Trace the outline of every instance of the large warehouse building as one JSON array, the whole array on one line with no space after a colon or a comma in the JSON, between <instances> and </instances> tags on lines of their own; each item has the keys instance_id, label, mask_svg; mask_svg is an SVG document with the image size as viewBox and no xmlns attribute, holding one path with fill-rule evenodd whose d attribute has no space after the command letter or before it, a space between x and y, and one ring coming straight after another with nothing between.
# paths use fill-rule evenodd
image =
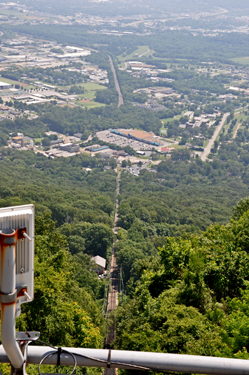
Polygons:
<instances>
[{"instance_id":1,"label":"large warehouse building","mask_svg":"<svg viewBox=\"0 0 249 375\"><path fill-rule=\"evenodd\" d=\"M0 90L7 89L11 88L12 86L13 85L0 81Z\"/></svg>"}]
</instances>

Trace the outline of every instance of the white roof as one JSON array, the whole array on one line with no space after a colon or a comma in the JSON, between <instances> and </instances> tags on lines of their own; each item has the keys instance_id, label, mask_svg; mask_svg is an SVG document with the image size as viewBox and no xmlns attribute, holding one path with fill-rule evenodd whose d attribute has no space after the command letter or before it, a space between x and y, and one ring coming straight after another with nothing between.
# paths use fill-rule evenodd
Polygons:
<instances>
[{"instance_id":1,"label":"white roof","mask_svg":"<svg viewBox=\"0 0 249 375\"><path fill-rule=\"evenodd\" d=\"M66 46L67 50L68 49L76 50L83 51L85 50L82 48L71 46Z\"/></svg>"},{"instance_id":2,"label":"white roof","mask_svg":"<svg viewBox=\"0 0 249 375\"><path fill-rule=\"evenodd\" d=\"M105 259L100 256L96 256L91 259L94 260L97 265L102 267L105 268L106 266L106 259Z\"/></svg>"},{"instance_id":3,"label":"white roof","mask_svg":"<svg viewBox=\"0 0 249 375\"><path fill-rule=\"evenodd\" d=\"M0 86L11 86L11 84L4 82L0 81Z\"/></svg>"},{"instance_id":4,"label":"white roof","mask_svg":"<svg viewBox=\"0 0 249 375\"><path fill-rule=\"evenodd\" d=\"M60 145L60 147L66 147L74 145L71 143L68 143Z\"/></svg>"}]
</instances>

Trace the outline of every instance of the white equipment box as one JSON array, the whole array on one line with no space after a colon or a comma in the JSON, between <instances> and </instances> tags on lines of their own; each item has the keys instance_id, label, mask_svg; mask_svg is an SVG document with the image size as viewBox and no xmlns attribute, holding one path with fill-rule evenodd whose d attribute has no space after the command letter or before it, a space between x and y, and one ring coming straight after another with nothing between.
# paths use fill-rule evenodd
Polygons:
<instances>
[{"instance_id":1,"label":"white equipment box","mask_svg":"<svg viewBox=\"0 0 249 375\"><path fill-rule=\"evenodd\" d=\"M0 209L0 231L10 229L17 230L15 229L26 228L25 232L30 239L24 238L17 240L16 245L16 289L19 290L23 288L27 289L25 294L21 293L17 295L16 306L16 314L18 317L21 311L20 304L32 301L34 297L34 205L32 205L28 205L9 207ZM1 291L1 284L0 289Z\"/></svg>"}]
</instances>

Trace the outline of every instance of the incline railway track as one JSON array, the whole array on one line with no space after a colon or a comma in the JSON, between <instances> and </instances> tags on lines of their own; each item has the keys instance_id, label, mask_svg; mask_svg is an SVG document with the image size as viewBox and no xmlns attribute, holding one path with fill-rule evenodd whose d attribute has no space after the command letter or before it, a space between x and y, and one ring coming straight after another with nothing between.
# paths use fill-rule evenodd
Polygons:
<instances>
[{"instance_id":1,"label":"incline railway track","mask_svg":"<svg viewBox=\"0 0 249 375\"><path fill-rule=\"evenodd\" d=\"M107 311L107 316L114 310L115 310L118 304L119 274L118 267L116 261L114 246L118 239L115 239L113 243L111 260L110 269L110 281L108 294ZM116 235L117 231L118 212L119 202L118 197L120 189L120 179L121 173L118 169L117 181L116 198L115 207L114 222L114 226L113 230ZM108 329L108 335L105 342L105 348L111 348L113 342L115 338L116 330L116 323L114 319ZM116 370L112 368L110 369L104 369L104 375L116 375Z\"/></svg>"}]
</instances>

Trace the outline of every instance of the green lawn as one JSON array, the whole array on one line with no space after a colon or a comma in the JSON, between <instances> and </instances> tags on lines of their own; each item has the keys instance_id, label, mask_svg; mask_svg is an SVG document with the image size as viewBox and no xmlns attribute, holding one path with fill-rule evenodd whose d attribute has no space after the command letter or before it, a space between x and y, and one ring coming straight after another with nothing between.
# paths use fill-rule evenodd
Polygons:
<instances>
[{"instance_id":1,"label":"green lawn","mask_svg":"<svg viewBox=\"0 0 249 375\"><path fill-rule=\"evenodd\" d=\"M235 118L240 122L245 120L249 117L246 115L247 114L241 113L237 115L236 114L235 112Z\"/></svg>"},{"instance_id":2,"label":"green lawn","mask_svg":"<svg viewBox=\"0 0 249 375\"><path fill-rule=\"evenodd\" d=\"M88 82L90 83L83 84L84 89L85 87L86 92L82 95L81 96L82 99L87 98L92 102L85 102L81 104L85 106L88 108L92 108L96 107L105 106L105 104L94 102L93 101L96 95L96 91L99 90L105 90L106 88L105 86L97 84L98 83L92 83Z\"/></svg>"},{"instance_id":3,"label":"green lawn","mask_svg":"<svg viewBox=\"0 0 249 375\"><path fill-rule=\"evenodd\" d=\"M249 65L249 57L238 57L236 58L232 58L231 60L236 63L245 65Z\"/></svg>"},{"instance_id":4,"label":"green lawn","mask_svg":"<svg viewBox=\"0 0 249 375\"><path fill-rule=\"evenodd\" d=\"M105 106L105 104L92 101L89 102L85 102L77 101L76 104L90 109L93 108L97 107L101 107Z\"/></svg>"},{"instance_id":5,"label":"green lawn","mask_svg":"<svg viewBox=\"0 0 249 375\"><path fill-rule=\"evenodd\" d=\"M34 143L37 142L41 142L43 138L35 138L33 139Z\"/></svg>"},{"instance_id":6,"label":"green lawn","mask_svg":"<svg viewBox=\"0 0 249 375\"><path fill-rule=\"evenodd\" d=\"M83 83L76 86L79 86L84 87L85 91L85 93L79 95L79 98L81 99L75 103L77 104L88 108L92 108L96 107L105 106L105 104L94 102L93 101L96 95L96 91L99 90L103 90L107 89L107 87L99 84L98 83L86 82L88 83ZM65 90L69 90L71 86L61 86L58 88ZM85 100L84 99L86 98L91 101L89 102L81 102L80 100Z\"/></svg>"},{"instance_id":7,"label":"green lawn","mask_svg":"<svg viewBox=\"0 0 249 375\"><path fill-rule=\"evenodd\" d=\"M138 58L139 60L140 55L146 56L152 56L153 53L148 46L140 46L130 54L125 56L121 55L119 56L119 60L122 61L128 61L134 58ZM137 55L139 56L134 56Z\"/></svg>"},{"instance_id":8,"label":"green lawn","mask_svg":"<svg viewBox=\"0 0 249 375\"><path fill-rule=\"evenodd\" d=\"M174 144L175 142L176 141L168 138L162 138L161 140L164 142L166 142Z\"/></svg>"},{"instance_id":9,"label":"green lawn","mask_svg":"<svg viewBox=\"0 0 249 375\"><path fill-rule=\"evenodd\" d=\"M161 119L162 123L164 124L168 122L171 122L175 120L178 120L184 115L182 114L178 115L174 116L176 117L171 118ZM184 112L186 112L185 110Z\"/></svg>"},{"instance_id":10,"label":"green lawn","mask_svg":"<svg viewBox=\"0 0 249 375\"><path fill-rule=\"evenodd\" d=\"M26 83L18 81L16 81L2 77L0 77L0 81L14 85L17 84L24 86L26 88L28 85Z\"/></svg>"},{"instance_id":11,"label":"green lawn","mask_svg":"<svg viewBox=\"0 0 249 375\"><path fill-rule=\"evenodd\" d=\"M96 91L99 90L105 90L106 88L106 86L100 85L96 83L93 83L89 82L81 85L86 91L85 93L80 95L80 96L82 99L87 98L91 101L95 98Z\"/></svg>"},{"instance_id":12,"label":"green lawn","mask_svg":"<svg viewBox=\"0 0 249 375\"><path fill-rule=\"evenodd\" d=\"M140 159L147 160L151 157L147 156L136 155L136 157Z\"/></svg>"},{"instance_id":13,"label":"green lawn","mask_svg":"<svg viewBox=\"0 0 249 375\"><path fill-rule=\"evenodd\" d=\"M29 15L29 14L16 11L12 10L1 10L1 15L10 16L14 16L21 19L26 20L41 20L43 19L52 20L52 17L44 17L33 15Z\"/></svg>"},{"instance_id":14,"label":"green lawn","mask_svg":"<svg viewBox=\"0 0 249 375\"><path fill-rule=\"evenodd\" d=\"M178 120L184 115L183 114L177 115L173 118L161 119L162 124L161 131L160 129L161 133L165 133L166 134L167 132L165 126L165 125L168 121L169 123L175 120Z\"/></svg>"},{"instance_id":15,"label":"green lawn","mask_svg":"<svg viewBox=\"0 0 249 375\"><path fill-rule=\"evenodd\" d=\"M175 147L173 148L177 150L184 149L187 147L185 145L175 145L171 147Z\"/></svg>"},{"instance_id":16,"label":"green lawn","mask_svg":"<svg viewBox=\"0 0 249 375\"><path fill-rule=\"evenodd\" d=\"M91 91L95 91L103 89L106 89L106 86L101 85L97 83L88 82L81 85L87 90Z\"/></svg>"},{"instance_id":17,"label":"green lawn","mask_svg":"<svg viewBox=\"0 0 249 375\"><path fill-rule=\"evenodd\" d=\"M26 17L25 13L17 12L19 11L7 10L1 10L1 15L4 15L9 16L9 15L21 18L26 18Z\"/></svg>"}]
</instances>

